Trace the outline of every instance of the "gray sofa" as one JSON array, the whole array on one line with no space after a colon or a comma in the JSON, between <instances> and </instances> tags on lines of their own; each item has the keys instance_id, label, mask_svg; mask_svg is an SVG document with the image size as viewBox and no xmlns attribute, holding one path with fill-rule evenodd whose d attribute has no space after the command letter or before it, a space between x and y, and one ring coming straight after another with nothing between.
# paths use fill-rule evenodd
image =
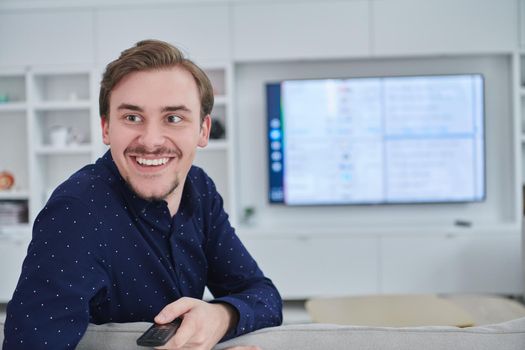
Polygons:
<instances>
[{"instance_id":1,"label":"gray sofa","mask_svg":"<svg viewBox=\"0 0 525 350\"><path fill-rule=\"evenodd\" d=\"M382 350L423 350L451 349L458 350L525 350L525 317L510 321L497 324L466 328L460 328L444 326L438 327L407 327L401 328L379 327L343 326L327 324L316 324L288 325L260 330L217 345L214 350L225 349L230 346L237 345L258 345L264 350L312 350L316 349L329 350ZM145 349L134 344L136 340L145 329L149 328L149 323L129 323L125 324L90 325L77 350L109 350L124 349L131 350ZM0 333L0 340L3 340L3 322Z\"/></svg>"}]
</instances>

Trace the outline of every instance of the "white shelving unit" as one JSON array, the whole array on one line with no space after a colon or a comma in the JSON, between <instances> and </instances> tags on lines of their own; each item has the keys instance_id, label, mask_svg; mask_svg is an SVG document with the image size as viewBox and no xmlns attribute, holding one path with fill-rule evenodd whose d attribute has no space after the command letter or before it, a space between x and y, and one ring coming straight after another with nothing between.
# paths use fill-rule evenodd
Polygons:
<instances>
[{"instance_id":1,"label":"white shelving unit","mask_svg":"<svg viewBox=\"0 0 525 350\"><path fill-rule=\"evenodd\" d=\"M0 171L8 171L14 176L15 180L14 186L8 190L0 191L0 204L6 210L6 206L17 205L22 205L27 212L30 202L30 187L28 141L27 133L28 127L28 101L26 71L21 69L19 70L0 71L0 125ZM8 300L17 281L21 266L30 238L29 217L17 218L18 223L13 223L13 217L4 220L4 224L0 226L0 253L5 262L2 269L2 284L0 288L0 301Z\"/></svg>"},{"instance_id":2,"label":"white shelving unit","mask_svg":"<svg viewBox=\"0 0 525 350\"><path fill-rule=\"evenodd\" d=\"M211 81L214 89L214 107L211 114L213 120L219 122L225 130L224 135L218 138L211 138L207 147L199 149L194 163L198 166L202 166L214 181L225 202L225 207L227 211L231 216L232 221L235 221L235 200L236 196L233 186L235 183L234 153L233 133L234 135L234 124L232 120L232 94L233 68L231 64L216 63L212 64L203 63L201 64Z\"/></svg>"},{"instance_id":3,"label":"white shelving unit","mask_svg":"<svg viewBox=\"0 0 525 350\"><path fill-rule=\"evenodd\" d=\"M28 123L27 102L26 72L23 70L14 70L12 71L0 71L0 114L0 122L2 126L0 129L0 149L2 150L0 158L0 171L7 171L13 175L15 179L14 185L11 189L0 192L0 203L13 202L24 205L29 205L29 182L28 171L29 165L27 155L27 127ZM20 224L27 224L26 219Z\"/></svg>"},{"instance_id":4,"label":"white shelving unit","mask_svg":"<svg viewBox=\"0 0 525 350\"><path fill-rule=\"evenodd\" d=\"M30 67L26 70L16 70L0 71L0 144L0 171L8 171L15 176L15 184L12 189L0 191L0 203L23 202L28 208L27 219L16 224L0 224L0 250L10 251L9 264L4 264L0 269L3 280L0 290L0 303L9 300L16 283L21 263L31 236L32 223L57 185L83 166L96 160L106 149L101 140L100 122L98 110L98 97L100 77L100 70L84 67L64 68ZM208 146L198 151L196 163L204 168L215 181L227 208L233 208L233 190L234 176L232 149L231 92L232 66L228 64L205 65L205 69L211 80L216 94L211 118L219 121L225 130L224 135L216 139L211 139ZM54 128L67 128L69 140L62 144L53 143L50 134Z\"/></svg>"},{"instance_id":5,"label":"white shelving unit","mask_svg":"<svg viewBox=\"0 0 525 350\"><path fill-rule=\"evenodd\" d=\"M67 69L42 68L36 67L30 69L27 75L28 87L28 97L29 134L28 148L29 168L31 176L30 183L30 222L34 219L45 203L55 187L83 165L88 163L97 156L97 150L92 141L94 139L91 120L96 108L96 99L92 92L92 76L94 72L90 67ZM57 143L53 141L51 135L57 129L62 130L63 140Z\"/></svg>"},{"instance_id":6,"label":"white shelving unit","mask_svg":"<svg viewBox=\"0 0 525 350\"><path fill-rule=\"evenodd\" d=\"M100 75L97 70L88 67L80 68L49 68L31 67L27 70L0 72L0 98L5 100L0 106L0 118L4 126L1 132L2 146L0 165L0 171L5 170L12 172L16 180L15 186L12 190L0 192L0 201L14 200L27 202L30 212L27 224L32 222L55 187L80 167L97 159L105 149L101 142L98 111L98 92ZM212 117L224 127L225 133L216 139L211 139L208 146L198 152L196 164L201 165L209 172L223 196L227 207L232 208L233 195L231 186L234 170L232 166L231 114L231 65L225 64L205 65L205 69L211 80L216 94ZM62 144L53 144L50 135L54 128L67 128L69 141Z\"/></svg>"}]
</instances>

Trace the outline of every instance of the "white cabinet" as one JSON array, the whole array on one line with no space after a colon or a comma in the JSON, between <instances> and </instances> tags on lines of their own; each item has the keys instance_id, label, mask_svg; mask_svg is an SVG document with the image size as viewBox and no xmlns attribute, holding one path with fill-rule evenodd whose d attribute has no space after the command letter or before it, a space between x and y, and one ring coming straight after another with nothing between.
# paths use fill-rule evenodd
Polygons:
<instances>
[{"instance_id":1,"label":"white cabinet","mask_svg":"<svg viewBox=\"0 0 525 350\"><path fill-rule=\"evenodd\" d=\"M374 55L400 55L423 54L462 53L501 51L511 51L517 47L518 39L518 9L516 0L424 0L377 0L371 2L373 7L372 51Z\"/></svg>"},{"instance_id":2,"label":"white cabinet","mask_svg":"<svg viewBox=\"0 0 525 350\"><path fill-rule=\"evenodd\" d=\"M3 303L11 299L13 293L19 278L23 260L26 254L27 248L31 238L31 235L27 229L23 227L12 227L8 228L4 227L0 227L0 256L2 260L2 264L0 268L0 275L2 282L0 285L0 302Z\"/></svg>"},{"instance_id":3,"label":"white cabinet","mask_svg":"<svg viewBox=\"0 0 525 350\"><path fill-rule=\"evenodd\" d=\"M8 12L0 13L0 66L44 65L61 63L66 64L90 64L93 60L94 54L92 13L88 11L40 11L34 10L32 11Z\"/></svg>"},{"instance_id":4,"label":"white cabinet","mask_svg":"<svg viewBox=\"0 0 525 350\"><path fill-rule=\"evenodd\" d=\"M271 233L251 235L246 233L242 236L243 242L260 266L264 273L270 277L286 299L303 299L315 296L332 296L354 294L379 293L379 260L378 239L363 237L312 237L306 236L284 237L288 235L284 232L281 237L266 237Z\"/></svg>"},{"instance_id":5,"label":"white cabinet","mask_svg":"<svg viewBox=\"0 0 525 350\"><path fill-rule=\"evenodd\" d=\"M176 45L185 51L191 59L222 62L230 58L229 21L228 7L224 4L209 4L207 5L186 5L182 6L160 5L146 7L142 6L128 6L124 8L103 8L96 11L95 18L95 24L98 29L95 40L97 53L95 62L100 65L105 65L118 57L121 51L130 47L138 41L146 39L155 39L164 40Z\"/></svg>"},{"instance_id":6,"label":"white cabinet","mask_svg":"<svg viewBox=\"0 0 525 350\"><path fill-rule=\"evenodd\" d=\"M381 239L381 260L382 282L381 289L383 293L403 293L409 290L414 293L470 293L482 292L489 293L518 294L522 293L523 280L522 271L516 266L521 266L521 247L519 235L506 233L501 230L498 236L485 234L477 231L475 235L461 234L444 236L440 235L433 235L423 232L418 236L385 238Z\"/></svg>"},{"instance_id":7,"label":"white cabinet","mask_svg":"<svg viewBox=\"0 0 525 350\"><path fill-rule=\"evenodd\" d=\"M355 56L365 56L370 53L369 38L369 2L364 0L334 1L312 2L311 1L254 3L238 3L232 4L232 26L233 56L236 61L253 61L283 59L298 59L331 58Z\"/></svg>"}]
</instances>

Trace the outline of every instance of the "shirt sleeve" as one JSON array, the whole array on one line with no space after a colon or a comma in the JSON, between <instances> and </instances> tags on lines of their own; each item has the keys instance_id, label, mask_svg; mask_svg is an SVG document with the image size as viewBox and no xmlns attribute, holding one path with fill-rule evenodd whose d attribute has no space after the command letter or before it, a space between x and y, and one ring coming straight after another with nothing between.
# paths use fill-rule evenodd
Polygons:
<instances>
[{"instance_id":1,"label":"shirt sleeve","mask_svg":"<svg viewBox=\"0 0 525 350\"><path fill-rule=\"evenodd\" d=\"M222 341L262 328L281 325L282 321L282 302L280 294L270 279L265 276L255 261L235 233L229 222L228 217L223 208L223 201L210 179L209 181L211 204L209 227L206 250L209 265L208 274L208 287L215 298L212 302L220 302L227 303L234 307L238 313L239 321L236 328L232 330L224 337Z\"/></svg>"},{"instance_id":2,"label":"shirt sleeve","mask_svg":"<svg viewBox=\"0 0 525 350\"><path fill-rule=\"evenodd\" d=\"M51 200L36 218L33 228L33 237L23 264L20 278L12 299L8 304L6 314L4 350L19 349L74 349L83 335L90 320L89 311L91 306L95 305L103 299L108 279L104 267L106 260L102 247L106 244L101 239L98 220L94 220L92 213L76 198L59 197Z\"/></svg>"}]
</instances>

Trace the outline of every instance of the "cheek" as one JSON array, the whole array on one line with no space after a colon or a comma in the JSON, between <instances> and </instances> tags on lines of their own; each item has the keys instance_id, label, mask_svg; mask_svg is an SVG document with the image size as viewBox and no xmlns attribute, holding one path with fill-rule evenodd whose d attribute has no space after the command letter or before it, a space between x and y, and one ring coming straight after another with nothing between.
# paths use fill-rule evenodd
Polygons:
<instances>
[{"instance_id":1,"label":"cheek","mask_svg":"<svg viewBox=\"0 0 525 350\"><path fill-rule=\"evenodd\" d=\"M138 137L138 133L135 132L126 128L109 128L108 138L110 139L112 147L126 147L134 141Z\"/></svg>"},{"instance_id":2,"label":"cheek","mask_svg":"<svg viewBox=\"0 0 525 350\"><path fill-rule=\"evenodd\" d=\"M178 147L187 149L194 148L198 142L200 138L200 133L188 128L189 129L183 130L179 130L176 132L171 132L169 137L170 141L178 146Z\"/></svg>"}]
</instances>

